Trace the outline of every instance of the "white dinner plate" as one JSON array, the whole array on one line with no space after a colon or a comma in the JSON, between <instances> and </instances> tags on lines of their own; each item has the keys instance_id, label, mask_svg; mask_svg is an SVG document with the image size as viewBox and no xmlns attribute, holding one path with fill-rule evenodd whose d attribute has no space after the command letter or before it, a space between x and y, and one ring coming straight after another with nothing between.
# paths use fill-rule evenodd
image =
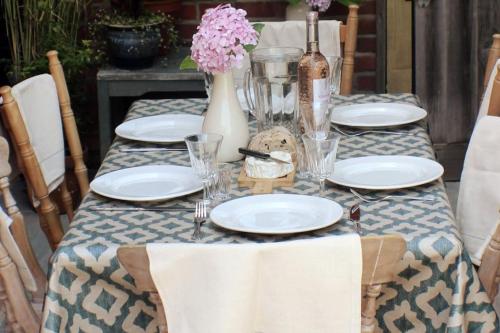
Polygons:
<instances>
[{"instance_id":1,"label":"white dinner plate","mask_svg":"<svg viewBox=\"0 0 500 333\"><path fill-rule=\"evenodd\" d=\"M227 229L244 232L264 234L287 234L304 232L323 228L331 225L338 221L343 215L342 207L337 203L331 200L323 198L303 195L285 194L268 194L253 196L243 197L226 202L216 207L211 211L210 216L211 220L217 225Z\"/></svg>"},{"instance_id":2,"label":"white dinner plate","mask_svg":"<svg viewBox=\"0 0 500 333\"><path fill-rule=\"evenodd\" d=\"M333 175L328 180L334 183L348 187L365 189L380 190L398 189L412 187L428 183L433 181L441 177L444 171L442 165L432 160L420 157L391 155L392 156L372 156L346 159L335 163Z\"/></svg>"},{"instance_id":3,"label":"white dinner plate","mask_svg":"<svg viewBox=\"0 0 500 333\"><path fill-rule=\"evenodd\" d=\"M185 137L194 134L201 133L202 129L203 120L202 116L186 114L172 114L168 115L162 115L143 117L124 122L115 129L115 133L120 137L132 140L148 142L165 143L183 142Z\"/></svg>"},{"instance_id":4,"label":"white dinner plate","mask_svg":"<svg viewBox=\"0 0 500 333\"><path fill-rule=\"evenodd\" d=\"M344 106L334 107L331 118L331 122L338 125L365 128L373 128L398 126L415 122L425 118L428 113L423 109L412 105L399 103L367 103L365 104L356 104Z\"/></svg>"},{"instance_id":5,"label":"white dinner plate","mask_svg":"<svg viewBox=\"0 0 500 333\"><path fill-rule=\"evenodd\" d=\"M151 201L168 199L183 196L201 190L202 186L201 180L196 176L193 170L189 167L170 165L153 165L149 166L144 166L128 168L115 171L105 174L96 178L89 184L92 191L103 196L115 199L130 201Z\"/></svg>"}]
</instances>

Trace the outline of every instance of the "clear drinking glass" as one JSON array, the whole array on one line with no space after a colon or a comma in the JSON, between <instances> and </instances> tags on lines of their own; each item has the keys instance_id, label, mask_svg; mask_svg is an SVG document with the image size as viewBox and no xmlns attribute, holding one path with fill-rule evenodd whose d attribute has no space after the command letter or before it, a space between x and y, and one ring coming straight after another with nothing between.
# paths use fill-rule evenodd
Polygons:
<instances>
[{"instance_id":1,"label":"clear drinking glass","mask_svg":"<svg viewBox=\"0 0 500 333\"><path fill-rule=\"evenodd\" d=\"M211 204L210 197L211 197L210 190L210 182L213 178L217 170L217 156L223 137L222 135L209 133L192 135L185 138L189 153L191 165L195 173L201 178L203 185L203 201L207 206Z\"/></svg>"},{"instance_id":2,"label":"clear drinking glass","mask_svg":"<svg viewBox=\"0 0 500 333\"><path fill-rule=\"evenodd\" d=\"M343 58L339 56L327 56L326 58L329 64L330 68L330 86L331 94L335 95L339 95L340 94L341 72L343 62Z\"/></svg>"},{"instance_id":3,"label":"clear drinking glass","mask_svg":"<svg viewBox=\"0 0 500 333\"><path fill-rule=\"evenodd\" d=\"M320 189L319 193L322 198L325 194L325 180L333 174L337 151L340 139L340 136L334 133L330 133L325 136L320 136L307 134L301 135L304 143L310 173L319 180L319 185Z\"/></svg>"},{"instance_id":4,"label":"clear drinking glass","mask_svg":"<svg viewBox=\"0 0 500 333\"><path fill-rule=\"evenodd\" d=\"M220 163L214 178L214 192L213 190L214 199L218 201L223 201L229 199L231 190L232 182L232 175L233 165L228 163Z\"/></svg>"},{"instance_id":5,"label":"clear drinking glass","mask_svg":"<svg viewBox=\"0 0 500 333\"><path fill-rule=\"evenodd\" d=\"M299 61L303 54L302 48L282 47L256 49L250 53L250 67L246 73L244 82L245 88L244 90L250 111L255 117L257 121L257 128L258 132L277 126L282 126L289 129L295 136L297 132L298 102L298 74L297 70Z\"/></svg>"}]
</instances>

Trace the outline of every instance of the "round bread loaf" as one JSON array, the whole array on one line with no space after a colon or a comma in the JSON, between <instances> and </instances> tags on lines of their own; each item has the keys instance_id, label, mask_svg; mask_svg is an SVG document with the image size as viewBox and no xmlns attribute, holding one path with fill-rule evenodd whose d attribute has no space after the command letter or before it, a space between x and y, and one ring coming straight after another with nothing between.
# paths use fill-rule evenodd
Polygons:
<instances>
[{"instance_id":1,"label":"round bread loaf","mask_svg":"<svg viewBox=\"0 0 500 333\"><path fill-rule=\"evenodd\" d=\"M249 149L258 151L260 152L269 153L273 151L284 151L290 153L293 161L296 161L297 147L296 139L289 130L281 126L277 126L265 131L259 133L252 138L248 147Z\"/></svg>"}]
</instances>

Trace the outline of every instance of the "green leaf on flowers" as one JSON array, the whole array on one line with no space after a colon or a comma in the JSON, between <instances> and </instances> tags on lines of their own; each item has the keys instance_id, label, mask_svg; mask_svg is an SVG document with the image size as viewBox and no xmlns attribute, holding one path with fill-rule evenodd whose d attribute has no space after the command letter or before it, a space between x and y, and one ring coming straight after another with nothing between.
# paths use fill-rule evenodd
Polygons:
<instances>
[{"instance_id":1,"label":"green leaf on flowers","mask_svg":"<svg viewBox=\"0 0 500 333\"><path fill-rule=\"evenodd\" d=\"M250 44L246 44L242 46L244 47L244 49L249 53L256 48L256 45Z\"/></svg>"},{"instance_id":2,"label":"green leaf on flowers","mask_svg":"<svg viewBox=\"0 0 500 333\"><path fill-rule=\"evenodd\" d=\"M265 25L266 24L260 23L256 23L252 25L252 26L256 32L260 34ZM249 53L256 48L257 45L250 44L246 44L242 46L244 47L244 49Z\"/></svg>"},{"instance_id":3,"label":"green leaf on flowers","mask_svg":"<svg viewBox=\"0 0 500 333\"><path fill-rule=\"evenodd\" d=\"M198 67L195 61L188 55L183 60L180 65L180 70L195 69L199 68Z\"/></svg>"},{"instance_id":4,"label":"green leaf on flowers","mask_svg":"<svg viewBox=\"0 0 500 333\"><path fill-rule=\"evenodd\" d=\"M255 30L260 34L265 25L266 24L260 23L256 23L251 26L255 29L253 30Z\"/></svg>"}]
</instances>

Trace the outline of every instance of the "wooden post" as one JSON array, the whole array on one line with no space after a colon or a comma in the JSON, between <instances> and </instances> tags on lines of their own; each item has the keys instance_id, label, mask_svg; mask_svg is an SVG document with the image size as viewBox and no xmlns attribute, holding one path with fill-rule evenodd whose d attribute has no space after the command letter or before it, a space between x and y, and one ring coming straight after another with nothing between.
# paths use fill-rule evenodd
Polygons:
<instances>
[{"instance_id":1,"label":"wooden post","mask_svg":"<svg viewBox=\"0 0 500 333\"><path fill-rule=\"evenodd\" d=\"M354 73L354 60L356 48L357 39L358 23L358 12L359 6L355 5L349 5L349 12L346 23L347 29L347 33L346 40L344 46L344 56L342 70L342 75L340 91L340 95L347 95L351 94L352 90L352 84Z\"/></svg>"},{"instance_id":2,"label":"wooden post","mask_svg":"<svg viewBox=\"0 0 500 333\"><path fill-rule=\"evenodd\" d=\"M5 86L0 89L0 94L3 99L4 106L3 110L12 132L13 138L23 162L25 170L25 175L28 179L36 198L40 201L39 210L44 217L50 230L48 237L52 250L56 249L63 235L63 231L56 207L50 199L48 189L33 149L30 143L28 134L23 120L17 104L12 95L10 87Z\"/></svg>"},{"instance_id":3,"label":"wooden post","mask_svg":"<svg viewBox=\"0 0 500 333\"><path fill-rule=\"evenodd\" d=\"M500 57L500 34L494 34L493 36L493 40L492 45L489 51L488 56L485 72L484 83L483 81L484 91L485 91L487 86L493 69L497 61Z\"/></svg>"},{"instance_id":4,"label":"wooden post","mask_svg":"<svg viewBox=\"0 0 500 333\"><path fill-rule=\"evenodd\" d=\"M500 223L499 223L488 245L483 254L479 268L478 273L480 279L489 297L493 302L498 292L498 285L500 281Z\"/></svg>"},{"instance_id":5,"label":"wooden post","mask_svg":"<svg viewBox=\"0 0 500 333\"><path fill-rule=\"evenodd\" d=\"M71 106L70 99L62 66L58 58L58 52L53 50L46 53L49 61L49 69L56 85L57 93L59 101L62 120L65 133L71 156L74 162L74 170L79 186L82 199L89 190L89 185L87 169L83 160L83 153L74 115Z\"/></svg>"},{"instance_id":6,"label":"wooden post","mask_svg":"<svg viewBox=\"0 0 500 333\"><path fill-rule=\"evenodd\" d=\"M500 115L500 64L497 68L497 73L494 80L490 98L490 101L487 113L490 116L495 116L499 117Z\"/></svg>"}]
</instances>

